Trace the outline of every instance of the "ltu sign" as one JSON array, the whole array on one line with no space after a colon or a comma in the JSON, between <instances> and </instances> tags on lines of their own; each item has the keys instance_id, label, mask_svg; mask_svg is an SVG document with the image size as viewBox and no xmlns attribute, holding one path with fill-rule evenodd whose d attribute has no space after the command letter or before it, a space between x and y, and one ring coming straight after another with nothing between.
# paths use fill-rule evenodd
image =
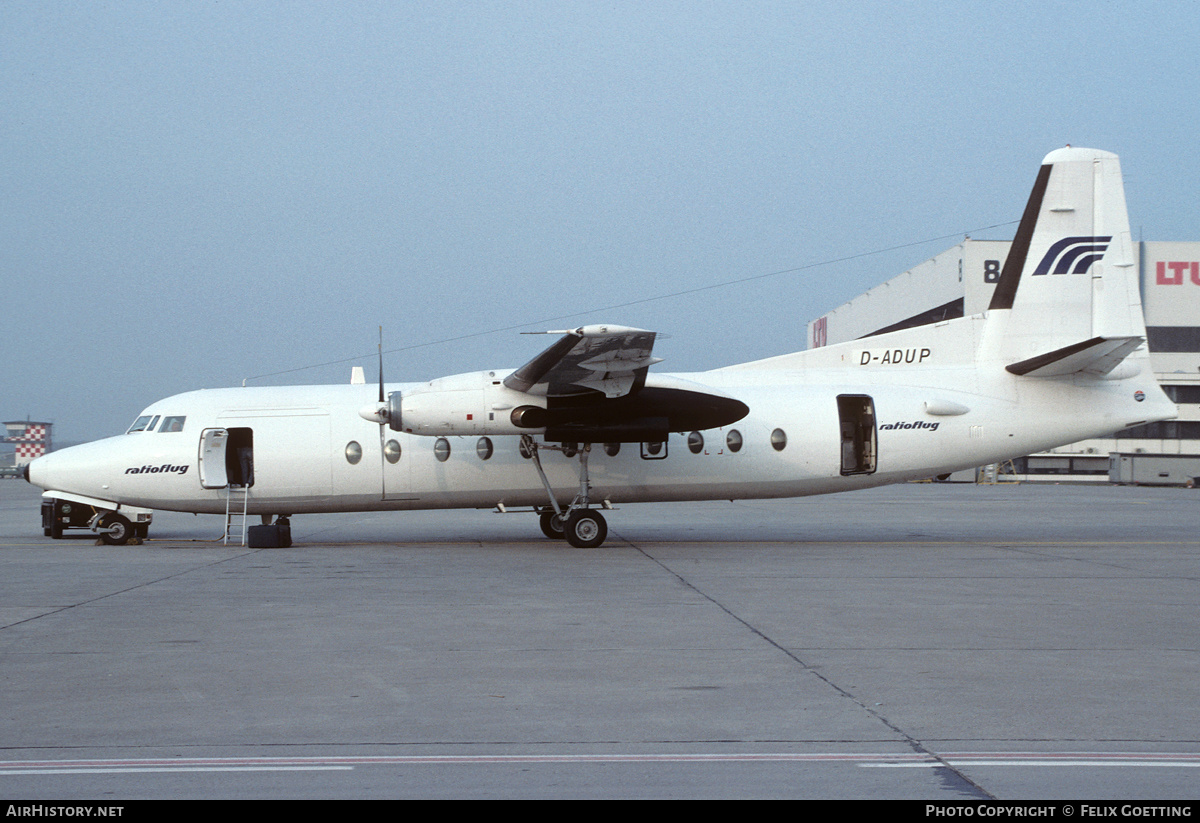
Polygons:
<instances>
[{"instance_id":1,"label":"ltu sign","mask_svg":"<svg viewBox=\"0 0 1200 823\"><path fill-rule=\"evenodd\" d=\"M1200 285L1200 262L1194 261L1173 261L1169 262L1161 261L1156 263L1156 285L1182 285L1185 281L1185 272L1190 276L1190 282L1195 285Z\"/></svg>"}]
</instances>

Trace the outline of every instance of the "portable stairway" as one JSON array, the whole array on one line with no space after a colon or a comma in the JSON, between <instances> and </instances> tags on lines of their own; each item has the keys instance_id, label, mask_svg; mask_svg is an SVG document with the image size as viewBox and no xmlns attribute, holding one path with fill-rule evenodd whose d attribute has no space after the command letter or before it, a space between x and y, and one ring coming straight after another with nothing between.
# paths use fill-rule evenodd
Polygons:
<instances>
[{"instance_id":1,"label":"portable stairway","mask_svg":"<svg viewBox=\"0 0 1200 823\"><path fill-rule=\"evenodd\" d=\"M249 487L230 484L227 488L226 502L225 525L223 543L228 546L231 534L235 536L240 529L240 546L246 546ZM240 512L235 499L240 492Z\"/></svg>"}]
</instances>

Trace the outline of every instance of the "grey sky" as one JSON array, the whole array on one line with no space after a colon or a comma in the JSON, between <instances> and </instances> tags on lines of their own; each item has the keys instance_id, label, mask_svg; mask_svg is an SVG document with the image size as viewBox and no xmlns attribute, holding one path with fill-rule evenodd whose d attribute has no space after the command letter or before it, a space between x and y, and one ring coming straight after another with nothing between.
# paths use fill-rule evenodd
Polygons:
<instances>
[{"instance_id":1,"label":"grey sky","mask_svg":"<svg viewBox=\"0 0 1200 823\"><path fill-rule=\"evenodd\" d=\"M0 419L53 419L59 441L118 434L146 404L170 394L353 357L374 380L377 326L388 350L509 327L533 330L604 321L660 330L661 371L697 370L804 348L807 320L955 243L962 232L1018 219L1042 155L1069 142L1121 154L1135 235L1154 240L1200 240L1197 218L1200 14L1189 3L641 3L21 2L0 3L0 270L6 298ZM512 330L388 354L384 370L392 382L522 363L549 341ZM608 307L940 237L907 249L618 308ZM345 382L352 362L259 378L261 384ZM976 237L1011 238L1007 226Z\"/></svg>"}]
</instances>

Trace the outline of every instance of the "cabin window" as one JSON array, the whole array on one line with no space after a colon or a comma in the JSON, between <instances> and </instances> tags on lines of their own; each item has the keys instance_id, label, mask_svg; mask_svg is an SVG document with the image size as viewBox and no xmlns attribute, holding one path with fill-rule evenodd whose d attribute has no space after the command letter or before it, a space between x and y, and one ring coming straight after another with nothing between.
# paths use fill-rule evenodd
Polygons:
<instances>
[{"instance_id":1,"label":"cabin window","mask_svg":"<svg viewBox=\"0 0 1200 823\"><path fill-rule=\"evenodd\" d=\"M693 431L688 435L687 444L690 451L694 454L700 454L704 447L704 439L701 433L697 431Z\"/></svg>"},{"instance_id":2,"label":"cabin window","mask_svg":"<svg viewBox=\"0 0 1200 823\"><path fill-rule=\"evenodd\" d=\"M743 438L741 434L738 430L734 429L727 434L726 440L728 451L736 453L743 447Z\"/></svg>"},{"instance_id":3,"label":"cabin window","mask_svg":"<svg viewBox=\"0 0 1200 823\"><path fill-rule=\"evenodd\" d=\"M385 458L389 463L394 464L398 462L401 456L401 447L397 440L392 439L387 441L384 447L384 454Z\"/></svg>"},{"instance_id":4,"label":"cabin window","mask_svg":"<svg viewBox=\"0 0 1200 823\"><path fill-rule=\"evenodd\" d=\"M787 434L780 428L775 428L771 434L770 441L772 448L777 451L781 451L787 446Z\"/></svg>"},{"instance_id":5,"label":"cabin window","mask_svg":"<svg viewBox=\"0 0 1200 823\"><path fill-rule=\"evenodd\" d=\"M486 461L493 455L493 444L489 437L482 437L477 441L476 450L477 454L480 459Z\"/></svg>"},{"instance_id":6,"label":"cabin window","mask_svg":"<svg viewBox=\"0 0 1200 823\"><path fill-rule=\"evenodd\" d=\"M451 451L451 446L449 441L445 438L439 436L434 445L434 455L439 462L444 462L449 459Z\"/></svg>"},{"instance_id":7,"label":"cabin window","mask_svg":"<svg viewBox=\"0 0 1200 823\"><path fill-rule=\"evenodd\" d=\"M182 432L186 418L185 416L169 416L164 419L161 428L159 429L160 433Z\"/></svg>"},{"instance_id":8,"label":"cabin window","mask_svg":"<svg viewBox=\"0 0 1200 823\"><path fill-rule=\"evenodd\" d=\"M607 455L611 457L617 456L620 450L621 445L618 441L617 443L604 443L604 450Z\"/></svg>"},{"instance_id":9,"label":"cabin window","mask_svg":"<svg viewBox=\"0 0 1200 823\"><path fill-rule=\"evenodd\" d=\"M667 445L665 441L657 441L655 442L645 442L641 443L641 457L648 460L663 459L667 457Z\"/></svg>"},{"instance_id":10,"label":"cabin window","mask_svg":"<svg viewBox=\"0 0 1200 823\"><path fill-rule=\"evenodd\" d=\"M348 462L353 465L359 463L363 454L361 445L356 441L350 441L345 448L345 456Z\"/></svg>"}]
</instances>

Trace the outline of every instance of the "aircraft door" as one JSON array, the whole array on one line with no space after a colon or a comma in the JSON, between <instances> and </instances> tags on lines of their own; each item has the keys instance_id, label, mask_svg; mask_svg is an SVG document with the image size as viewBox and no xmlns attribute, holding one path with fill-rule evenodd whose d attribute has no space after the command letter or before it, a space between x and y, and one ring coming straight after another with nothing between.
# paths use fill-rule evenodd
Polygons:
<instances>
[{"instance_id":1,"label":"aircraft door","mask_svg":"<svg viewBox=\"0 0 1200 823\"><path fill-rule=\"evenodd\" d=\"M201 487L210 489L225 488L231 485L253 486L252 430L245 428L211 428L202 430L198 464Z\"/></svg>"},{"instance_id":2,"label":"aircraft door","mask_svg":"<svg viewBox=\"0 0 1200 823\"><path fill-rule=\"evenodd\" d=\"M226 476L232 486L254 486L254 471L253 430L247 427L229 427L228 432L228 438L226 450Z\"/></svg>"},{"instance_id":3,"label":"aircraft door","mask_svg":"<svg viewBox=\"0 0 1200 823\"><path fill-rule=\"evenodd\" d=\"M223 428L204 429L201 434L199 452L199 477L202 488L211 489L228 487L229 483L226 465L226 451L228 443L228 431Z\"/></svg>"},{"instance_id":4,"label":"aircraft door","mask_svg":"<svg viewBox=\"0 0 1200 823\"><path fill-rule=\"evenodd\" d=\"M862 395L839 395L837 399L841 437L840 442L841 454L840 475L869 474L876 470L876 421L872 397Z\"/></svg>"}]
</instances>

